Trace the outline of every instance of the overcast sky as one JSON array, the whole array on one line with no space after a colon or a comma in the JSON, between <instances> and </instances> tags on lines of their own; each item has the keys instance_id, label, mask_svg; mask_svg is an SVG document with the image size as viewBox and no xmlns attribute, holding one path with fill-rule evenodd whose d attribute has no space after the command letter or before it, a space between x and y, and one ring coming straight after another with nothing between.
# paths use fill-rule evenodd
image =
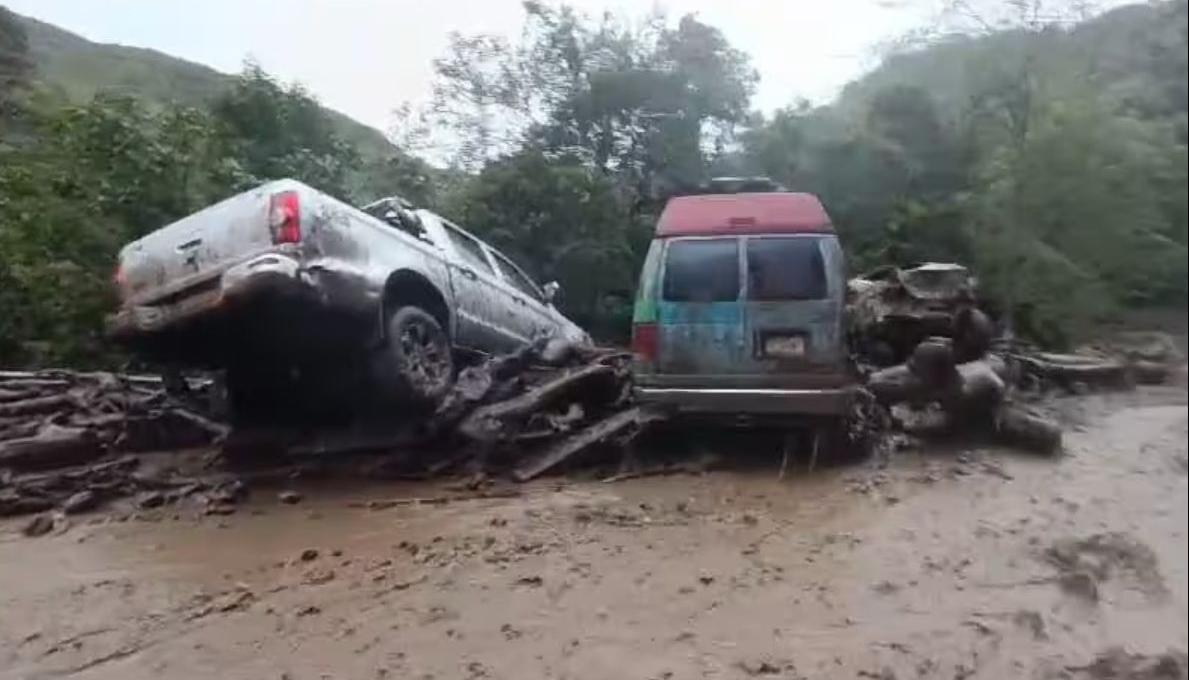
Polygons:
<instances>
[{"instance_id":1,"label":"overcast sky","mask_svg":"<svg viewBox=\"0 0 1189 680\"><path fill-rule=\"evenodd\" d=\"M236 72L248 56L285 81L301 81L325 104L384 131L390 127L392 110L405 101L420 102L428 98L432 73L431 61L445 49L448 32L492 32L515 38L525 18L519 0L93 0L0 0L14 11L47 21L96 41L151 48L227 72ZM640 18L659 6L674 20L687 12L721 29L733 45L749 53L762 78L752 105L767 112L803 97L819 103L831 99L842 85L876 64L878 45L926 22L941 5L939 0L588 0L573 0L569 3L594 16L605 10Z\"/></svg>"}]
</instances>

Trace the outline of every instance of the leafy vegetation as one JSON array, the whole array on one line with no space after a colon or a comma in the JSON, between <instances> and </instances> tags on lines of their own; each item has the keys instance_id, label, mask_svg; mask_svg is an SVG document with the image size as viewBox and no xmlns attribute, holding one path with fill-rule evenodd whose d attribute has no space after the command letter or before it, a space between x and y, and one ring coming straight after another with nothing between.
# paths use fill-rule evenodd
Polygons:
<instances>
[{"instance_id":1,"label":"leafy vegetation","mask_svg":"<svg viewBox=\"0 0 1189 680\"><path fill-rule=\"evenodd\" d=\"M0 9L0 363L99 363L114 357L101 335L102 316L112 305L106 278L120 244L262 180L290 175L351 201L397 193L445 214L500 246L539 278L563 283L565 311L604 338L623 338L638 265L663 199L719 174L767 175L794 189L818 192L832 213L854 268L935 259L970 262L1019 332L1054 345L1067 342L1119 306L1186 305L1186 1L1122 7L1091 20L1005 11L971 29L899 48L827 107L797 103L762 118L748 105L757 77L747 58L716 29L688 16L674 22L658 15L635 22L607 15L592 19L570 8L527 2L525 29L515 44L493 35L455 36L435 67L435 100L425 110L406 112L400 152L377 133L323 108L299 86L284 86L251 64L235 78L150 51L99 45ZM433 169L411 152L432 149L450 165Z\"/></svg>"}]
</instances>

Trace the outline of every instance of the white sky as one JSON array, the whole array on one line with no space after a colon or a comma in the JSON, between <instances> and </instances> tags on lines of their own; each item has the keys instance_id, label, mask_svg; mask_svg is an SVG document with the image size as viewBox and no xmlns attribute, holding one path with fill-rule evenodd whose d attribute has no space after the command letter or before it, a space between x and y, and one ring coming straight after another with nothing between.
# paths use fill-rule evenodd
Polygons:
<instances>
[{"instance_id":1,"label":"white sky","mask_svg":"<svg viewBox=\"0 0 1189 680\"><path fill-rule=\"evenodd\" d=\"M493 32L516 38L525 15L518 0L157 0L0 0L14 11L50 22L94 41L151 48L226 72L237 72L248 55L282 80L301 82L325 104L384 131L390 127L393 109L406 101L421 102L429 97L433 59L443 53L449 32ZM803 97L819 103L831 99L841 86L877 63L876 46L928 21L942 0L589 0L573 0L569 3L594 16L606 9L638 19L659 6L674 20L685 13L696 13L701 20L721 29L733 45L749 53L761 77L753 106L767 112Z\"/></svg>"}]
</instances>

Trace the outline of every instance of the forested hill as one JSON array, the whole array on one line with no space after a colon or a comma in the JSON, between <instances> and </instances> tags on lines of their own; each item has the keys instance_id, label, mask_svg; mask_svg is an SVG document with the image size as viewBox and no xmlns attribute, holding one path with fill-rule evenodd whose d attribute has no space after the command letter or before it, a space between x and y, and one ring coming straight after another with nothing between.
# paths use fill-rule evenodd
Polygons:
<instances>
[{"instance_id":1,"label":"forested hill","mask_svg":"<svg viewBox=\"0 0 1189 680\"><path fill-rule=\"evenodd\" d=\"M1031 23L1023 20L1003 28L935 39L894 52L870 73L845 87L837 101L825 107L793 106L744 131L742 157L733 159L736 168L756 170L819 193L833 214L856 266L938 259L973 263L992 296L1015 313L1020 331L1058 343L1122 307L1161 304L1183 307L1186 294L1186 1L1124 6L1082 22Z\"/></svg>"},{"instance_id":2,"label":"forested hill","mask_svg":"<svg viewBox=\"0 0 1189 680\"><path fill-rule=\"evenodd\" d=\"M28 38L28 48L38 78L46 88L75 103L84 103L100 92L122 93L139 97L152 102L174 102L192 106L205 106L231 85L235 76L154 50L113 44L97 43L59 27L28 17L20 17ZM337 134L357 148L365 158L378 157L391 152L394 148L381 132L334 110L323 107Z\"/></svg>"},{"instance_id":3,"label":"forested hill","mask_svg":"<svg viewBox=\"0 0 1189 680\"><path fill-rule=\"evenodd\" d=\"M1076 0L970 1L946 4L972 13L985 6L994 20L943 32L928 26L825 106L796 103L764 116L751 107L759 75L746 52L696 17L589 15L563 4L524 3L524 24L514 40L495 34L454 35L434 66L433 99L407 121L399 150L374 131L325 109L300 86L284 85L254 66L233 77L147 50L100 45L0 9L0 365L110 363L120 357L101 336L102 317L114 304L107 281L119 245L267 178L292 177L357 203L396 192L456 220L500 247L540 280L561 282L563 310L602 339L624 339L639 267L665 196L716 175L767 175L790 187L820 194L843 241L852 270L926 260L959 261L974 268L986 293L1022 335L1055 347L1073 342L1121 309L1186 306L1187 285L1186 0L1128 5L1082 21ZM450 163L449 171L430 169L414 152L425 147Z\"/></svg>"}]
</instances>

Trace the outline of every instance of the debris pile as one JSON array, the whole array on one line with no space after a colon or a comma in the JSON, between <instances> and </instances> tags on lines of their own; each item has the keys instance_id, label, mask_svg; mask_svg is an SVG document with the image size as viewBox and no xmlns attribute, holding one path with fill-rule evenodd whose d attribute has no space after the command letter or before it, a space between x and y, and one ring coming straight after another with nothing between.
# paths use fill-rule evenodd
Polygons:
<instances>
[{"instance_id":1,"label":"debris pile","mask_svg":"<svg viewBox=\"0 0 1189 680\"><path fill-rule=\"evenodd\" d=\"M981 430L1002 442L1047 453L1060 447L1061 433L1056 424L1011 399L1011 390L1017 382L1017 357L991 351L995 340L995 326L989 315L976 304L977 281L961 265L932 263L911 269L886 268L849 282L848 327L852 351L867 386L878 402L891 410L892 421L904 431L921 436Z\"/></svg>"},{"instance_id":2,"label":"debris pile","mask_svg":"<svg viewBox=\"0 0 1189 680\"><path fill-rule=\"evenodd\" d=\"M88 510L114 498L182 489L191 494L204 486L190 479L168 480L142 473L136 452L185 448L209 444L225 436L228 428L168 395L160 379L100 372L82 373L60 370L34 372L0 372L0 516L27 514L57 509L66 514Z\"/></svg>"},{"instance_id":3,"label":"debris pile","mask_svg":"<svg viewBox=\"0 0 1189 680\"><path fill-rule=\"evenodd\" d=\"M659 416L631 404L630 355L619 351L579 347L559 340L542 339L511 353L462 370L454 386L427 425L431 436L445 439L456 445L458 454L439 462L435 471L465 464L480 471L494 465L510 469L513 479L527 481L580 454L601 445L623 446Z\"/></svg>"}]
</instances>

